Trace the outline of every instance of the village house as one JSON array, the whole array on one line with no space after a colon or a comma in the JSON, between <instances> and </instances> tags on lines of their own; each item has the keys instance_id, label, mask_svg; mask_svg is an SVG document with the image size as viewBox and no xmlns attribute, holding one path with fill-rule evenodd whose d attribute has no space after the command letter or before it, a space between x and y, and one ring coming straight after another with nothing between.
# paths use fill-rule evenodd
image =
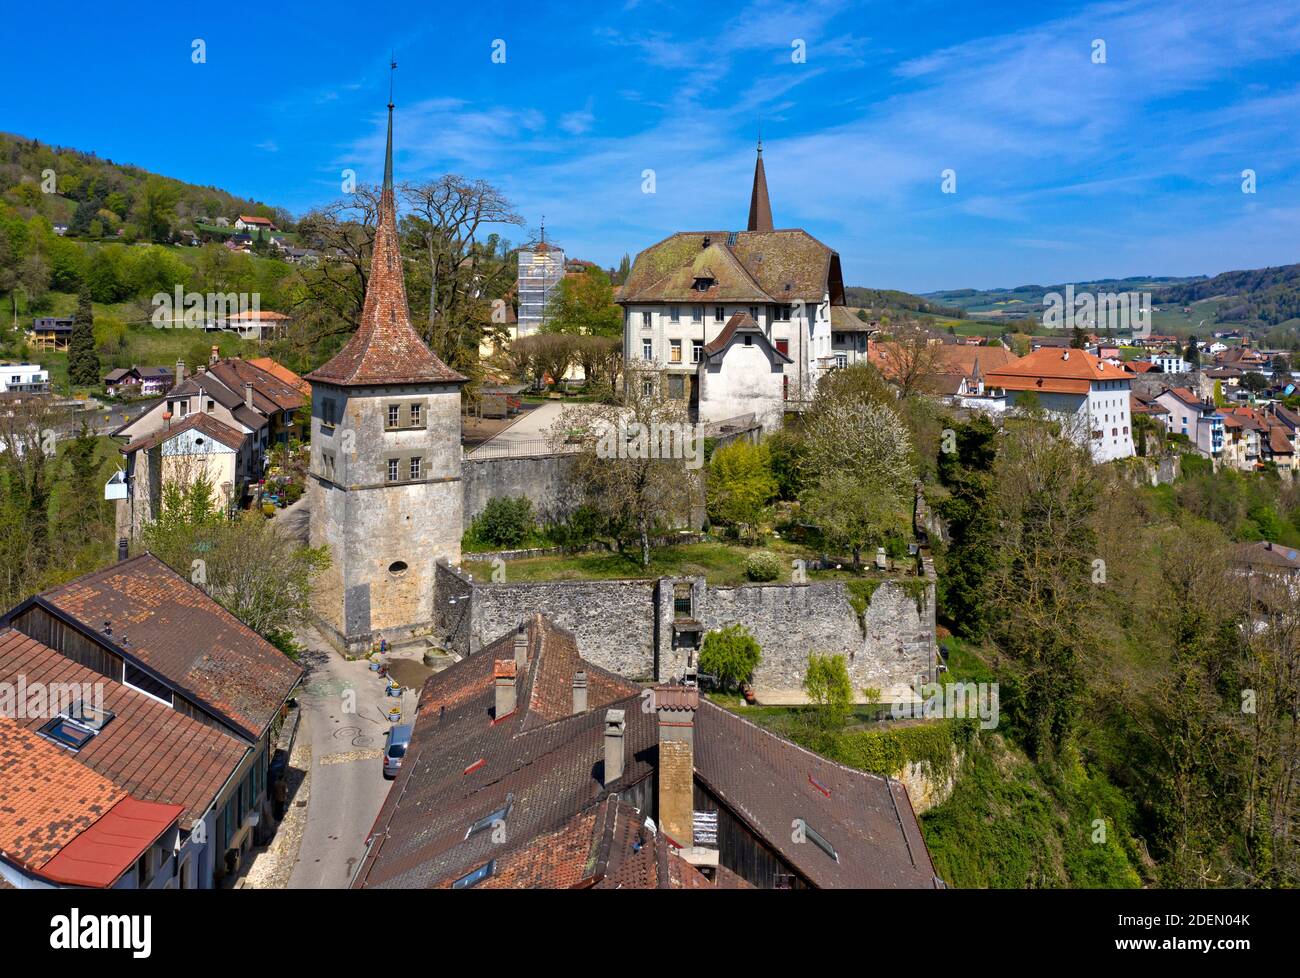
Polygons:
<instances>
[{"instance_id":1,"label":"village house","mask_svg":"<svg viewBox=\"0 0 1300 978\"><path fill-rule=\"evenodd\" d=\"M1069 436L1088 449L1095 461L1101 462L1132 456L1134 452L1130 412L1131 375L1080 349L1059 350L1045 347L986 373L985 384L1006 390L1009 405L1024 406L1031 394L1043 410L1061 420Z\"/></svg>"},{"instance_id":2,"label":"village house","mask_svg":"<svg viewBox=\"0 0 1300 978\"><path fill-rule=\"evenodd\" d=\"M630 366L641 361L665 374L668 396L683 399L699 417L716 417L717 411L700 402L699 368L706 346L714 342L737 313L746 313L788 363L784 368L782 385L789 409L797 409L813 395L818 378L848 359L848 334L860 332L832 310L846 304L838 254L802 229L774 229L760 143L755 169L747 230L677 232L639 253L617 299L624 310L624 355ZM748 384L724 380L719 386L732 396ZM766 413L764 385L760 385L756 413ZM834 328L842 333L841 351L834 349Z\"/></svg>"},{"instance_id":3,"label":"village house","mask_svg":"<svg viewBox=\"0 0 1300 978\"><path fill-rule=\"evenodd\" d=\"M254 310L250 309L232 313L213 322L212 328L234 332L245 338L264 342L283 336L290 320L289 315L269 310Z\"/></svg>"},{"instance_id":4,"label":"village house","mask_svg":"<svg viewBox=\"0 0 1300 978\"><path fill-rule=\"evenodd\" d=\"M1212 402L1203 400L1189 388L1164 388L1153 400L1166 412L1161 419L1170 433L1185 436L1198 452L1208 458L1215 459L1222 457L1228 438L1225 426L1225 416Z\"/></svg>"},{"instance_id":5,"label":"village house","mask_svg":"<svg viewBox=\"0 0 1300 978\"><path fill-rule=\"evenodd\" d=\"M139 860L133 883L140 888L207 888L213 886L215 822L227 800L239 788L239 769L253 749L233 735L177 712L155 696L109 678L12 628L0 628L0 684L9 689L38 690L48 699L38 714L13 718L19 727L49 743L56 751L105 778L138 801L181 806L175 839ZM46 784L53 802L67 786ZM20 882L8 874L14 885L37 885L30 877ZM0 875L5 875L5 864L0 860ZM0 795L5 791L0 773Z\"/></svg>"},{"instance_id":6,"label":"village house","mask_svg":"<svg viewBox=\"0 0 1300 978\"><path fill-rule=\"evenodd\" d=\"M113 437L124 440L125 477L106 486L106 498L118 499L117 521L119 533L134 537L157 514L163 484L170 478L186 479L201 470L220 480L212 483L227 505L238 506L244 503L249 484L260 479L265 470L268 447L285 441L297 431L296 413L309 401L302 379L281 367L279 373L238 358L218 359L215 346L209 364L187 378L183 361L177 364L175 386L147 411L112 432Z\"/></svg>"},{"instance_id":7,"label":"village house","mask_svg":"<svg viewBox=\"0 0 1300 978\"><path fill-rule=\"evenodd\" d=\"M286 703L302 676L302 669L199 589L150 554L142 554L45 591L22 602L0 622L88 670L152 698L177 714L175 730L182 729L181 716L223 734L243 748L239 764L229 771L208 815L204 833L212 848L194 868L196 881L235 871L257 835L265 838L273 824L267 777L272 751L270 746L282 720ZM178 819L188 810L191 819L203 800L190 799L176 806ZM184 791L181 767L167 791ZM95 737L112 733L112 721ZM226 765L233 755L226 751L219 764Z\"/></svg>"},{"instance_id":8,"label":"village house","mask_svg":"<svg viewBox=\"0 0 1300 978\"><path fill-rule=\"evenodd\" d=\"M1224 456L1229 465L1247 472L1268 465L1291 472L1297 466L1293 435L1294 431L1277 413L1245 406L1223 409L1227 446Z\"/></svg>"},{"instance_id":9,"label":"village house","mask_svg":"<svg viewBox=\"0 0 1300 978\"><path fill-rule=\"evenodd\" d=\"M902 783L836 764L713 704L693 685L642 686L583 660L573 635L536 614L476 654L429 678L421 694L410 748L367 841L353 888L942 888Z\"/></svg>"},{"instance_id":10,"label":"village house","mask_svg":"<svg viewBox=\"0 0 1300 978\"><path fill-rule=\"evenodd\" d=\"M250 485L259 475L255 442L250 435L223 423L211 414L195 412L153 433L121 447L126 464L123 477L125 509L118 527L120 535L137 538L147 525L158 518L164 485L189 485L202 476L211 485L218 507L226 513L243 506Z\"/></svg>"},{"instance_id":11,"label":"village house","mask_svg":"<svg viewBox=\"0 0 1300 978\"><path fill-rule=\"evenodd\" d=\"M133 366L111 370L104 378L106 393L110 396L154 397L162 394L172 386L174 376L171 370L165 367L147 367Z\"/></svg>"},{"instance_id":12,"label":"village house","mask_svg":"<svg viewBox=\"0 0 1300 978\"><path fill-rule=\"evenodd\" d=\"M24 394L45 393L49 391L49 372L37 364L25 363L0 363L0 394L13 393Z\"/></svg>"},{"instance_id":13,"label":"village house","mask_svg":"<svg viewBox=\"0 0 1300 978\"><path fill-rule=\"evenodd\" d=\"M1187 373L1193 370L1193 366L1178 353L1158 352L1150 355L1149 360L1160 372L1173 374L1180 373Z\"/></svg>"},{"instance_id":14,"label":"village house","mask_svg":"<svg viewBox=\"0 0 1300 978\"><path fill-rule=\"evenodd\" d=\"M35 317L32 328L27 334L27 343L38 350L60 351L67 352L74 324L73 317Z\"/></svg>"},{"instance_id":15,"label":"village house","mask_svg":"<svg viewBox=\"0 0 1300 978\"><path fill-rule=\"evenodd\" d=\"M258 216L240 215L233 224L236 229L246 232L263 232L267 233L279 230L270 219Z\"/></svg>"},{"instance_id":16,"label":"village house","mask_svg":"<svg viewBox=\"0 0 1300 978\"><path fill-rule=\"evenodd\" d=\"M845 306L831 306L831 346L835 369L840 369L867 361L870 337L881 329L878 321L864 321Z\"/></svg>"}]
</instances>

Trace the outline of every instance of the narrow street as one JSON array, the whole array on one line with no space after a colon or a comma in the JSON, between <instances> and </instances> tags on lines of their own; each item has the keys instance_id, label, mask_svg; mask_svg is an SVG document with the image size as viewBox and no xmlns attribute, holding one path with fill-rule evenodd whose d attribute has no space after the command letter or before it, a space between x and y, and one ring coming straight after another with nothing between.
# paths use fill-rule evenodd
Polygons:
<instances>
[{"instance_id":1,"label":"narrow street","mask_svg":"<svg viewBox=\"0 0 1300 978\"><path fill-rule=\"evenodd\" d=\"M385 683L364 660L347 661L331 649L315 628L305 628L297 638L311 649L306 658L310 672L300 691L303 726L298 735L310 746L310 769L301 789L289 803L292 807L305 803L306 817L295 863L288 877L288 888L338 888L347 886L365 849L365 839L392 783L382 776L382 750L389 723L386 710L395 703L403 707L403 721L412 720L417 692L408 690L399 698L385 696Z\"/></svg>"}]
</instances>

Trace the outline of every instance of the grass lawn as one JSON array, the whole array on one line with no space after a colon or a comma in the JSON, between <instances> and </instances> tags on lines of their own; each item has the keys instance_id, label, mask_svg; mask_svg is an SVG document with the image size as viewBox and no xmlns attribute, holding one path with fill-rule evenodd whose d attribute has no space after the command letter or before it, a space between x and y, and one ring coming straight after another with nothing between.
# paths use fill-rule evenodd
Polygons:
<instances>
[{"instance_id":1,"label":"grass lawn","mask_svg":"<svg viewBox=\"0 0 1300 978\"><path fill-rule=\"evenodd\" d=\"M790 582L793 559L814 560L817 556L806 547L781 540L774 540L764 547L747 547L732 543L707 542L652 548L649 568L641 565L638 552L599 552L527 558L506 562L506 581L621 579L692 576L703 576L710 584L727 585L749 583L745 570L747 558L754 553L767 550L782 558L782 574L775 583ZM809 579L851 579L855 577L884 578L873 570L865 570L856 576L847 565L839 571L808 571Z\"/></svg>"},{"instance_id":2,"label":"grass lawn","mask_svg":"<svg viewBox=\"0 0 1300 978\"><path fill-rule=\"evenodd\" d=\"M769 549L779 554L792 554L791 558L810 556L805 549L777 541L769 548L752 548L720 543L700 543L651 549L651 564L647 568L641 564L638 553L597 552L568 555L557 555L511 561L506 564L506 580L513 581L647 578L703 575L712 584L737 584L746 582L745 563L748 556L763 549ZM781 580L789 581L790 568L785 567Z\"/></svg>"}]
</instances>

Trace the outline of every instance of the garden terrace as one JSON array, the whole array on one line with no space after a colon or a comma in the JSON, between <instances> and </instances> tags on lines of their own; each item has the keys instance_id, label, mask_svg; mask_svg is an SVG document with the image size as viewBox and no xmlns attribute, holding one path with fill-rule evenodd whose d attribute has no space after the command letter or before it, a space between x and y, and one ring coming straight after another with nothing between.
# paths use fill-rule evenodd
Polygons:
<instances>
[{"instance_id":1,"label":"garden terrace","mask_svg":"<svg viewBox=\"0 0 1300 978\"><path fill-rule=\"evenodd\" d=\"M747 561L752 555L768 551L776 556L781 568L779 576L772 583L792 583L793 560L806 560L808 580L844 580L868 585L886 580L918 579L916 562L911 558L894 561L895 570L881 572L865 561L861 569L855 571L849 561L832 562L826 569L819 569L820 556L804 546L776 540L764 547L750 547L728 542L714 541L659 547L652 550L650 566L643 566L636 552L607 551L539 556L507 561L504 569L507 582L702 577L710 584L727 585L754 583L747 573Z\"/></svg>"}]
</instances>

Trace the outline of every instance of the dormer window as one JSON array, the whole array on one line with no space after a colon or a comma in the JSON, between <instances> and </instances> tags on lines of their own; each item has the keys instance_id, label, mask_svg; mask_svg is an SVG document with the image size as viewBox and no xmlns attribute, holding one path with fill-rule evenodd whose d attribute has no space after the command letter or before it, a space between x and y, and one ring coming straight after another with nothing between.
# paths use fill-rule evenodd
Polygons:
<instances>
[{"instance_id":1,"label":"dormer window","mask_svg":"<svg viewBox=\"0 0 1300 978\"><path fill-rule=\"evenodd\" d=\"M701 276L694 279L694 288L700 292L706 292L712 287L715 281L713 278Z\"/></svg>"}]
</instances>

